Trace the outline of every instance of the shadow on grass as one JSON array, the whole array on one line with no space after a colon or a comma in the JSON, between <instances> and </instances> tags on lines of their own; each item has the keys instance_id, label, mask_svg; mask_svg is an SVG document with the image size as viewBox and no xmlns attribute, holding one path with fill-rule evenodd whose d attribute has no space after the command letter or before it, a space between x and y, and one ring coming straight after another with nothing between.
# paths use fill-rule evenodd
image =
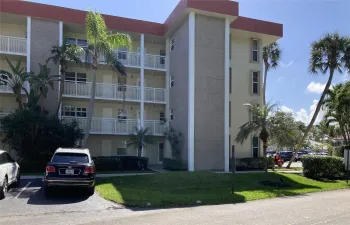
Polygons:
<instances>
[{"instance_id":1,"label":"shadow on grass","mask_svg":"<svg viewBox=\"0 0 350 225\"><path fill-rule=\"evenodd\" d=\"M169 173L161 173L153 175L132 177L121 177L115 178L99 179L97 189L100 195L106 199L119 203L133 210L141 210L162 208L183 207L205 205L211 205L240 203L252 200L262 199L275 197L292 196L299 194L303 194L305 189L320 189L320 187L298 182L299 177L294 176L292 180L287 175L275 173L264 173L236 174L234 180L231 174L216 174L209 172L171 172ZM234 188L235 194L231 194L232 184ZM301 176L300 179L307 179Z\"/></svg>"}]
</instances>

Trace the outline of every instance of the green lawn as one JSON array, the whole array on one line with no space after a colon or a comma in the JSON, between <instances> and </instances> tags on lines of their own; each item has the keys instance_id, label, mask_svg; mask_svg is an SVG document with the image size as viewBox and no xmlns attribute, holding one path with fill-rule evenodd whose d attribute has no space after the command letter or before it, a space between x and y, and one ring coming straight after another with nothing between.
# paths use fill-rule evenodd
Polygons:
<instances>
[{"instance_id":1,"label":"green lawn","mask_svg":"<svg viewBox=\"0 0 350 225\"><path fill-rule=\"evenodd\" d=\"M231 194L232 174L217 174L210 172L172 172L170 173L158 173L153 175L109 178L97 180L97 185L96 189L99 194L106 199L131 207L147 207L147 203L151 203L151 207L176 207L197 205L196 201L200 200L202 205L216 204L235 203L243 202L253 200L301 194L329 190L342 189L347 187L345 181L336 181L322 182L309 179L299 175L291 174L270 173L266 174L262 173L237 174L235 180L235 195ZM261 182L268 181L272 181L279 185L280 177L286 185L284 187L263 185Z\"/></svg>"}]
</instances>

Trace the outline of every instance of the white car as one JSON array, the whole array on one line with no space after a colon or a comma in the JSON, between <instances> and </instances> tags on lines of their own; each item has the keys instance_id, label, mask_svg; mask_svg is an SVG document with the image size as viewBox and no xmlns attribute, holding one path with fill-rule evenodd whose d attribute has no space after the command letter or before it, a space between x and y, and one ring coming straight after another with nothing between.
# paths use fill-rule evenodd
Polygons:
<instances>
[{"instance_id":1,"label":"white car","mask_svg":"<svg viewBox=\"0 0 350 225\"><path fill-rule=\"evenodd\" d=\"M13 184L18 184L20 180L20 168L19 166L15 161L6 151L0 150L0 199L6 198L5 197L9 186Z\"/></svg>"}]
</instances>

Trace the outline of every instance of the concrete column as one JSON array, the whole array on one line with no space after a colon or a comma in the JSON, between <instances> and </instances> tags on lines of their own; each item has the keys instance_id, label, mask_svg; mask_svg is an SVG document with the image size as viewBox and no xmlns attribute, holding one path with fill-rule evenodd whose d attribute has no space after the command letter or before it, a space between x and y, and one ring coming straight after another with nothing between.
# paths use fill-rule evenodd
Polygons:
<instances>
[{"instance_id":1,"label":"concrete column","mask_svg":"<svg viewBox=\"0 0 350 225\"><path fill-rule=\"evenodd\" d=\"M140 108L140 126L141 128L145 128L144 125L144 96L145 92L144 85L144 61L145 57L144 48L144 34L141 34L140 47L140 69L140 101L141 99ZM142 156L144 156L145 152L143 148L142 151Z\"/></svg>"},{"instance_id":2,"label":"concrete column","mask_svg":"<svg viewBox=\"0 0 350 225\"><path fill-rule=\"evenodd\" d=\"M26 44L27 50L26 55L27 53L26 60L26 72L30 72L31 70L31 65L30 67L31 61L31 17L27 17L27 35ZM30 90L30 86L29 82L26 82L25 85L25 87L29 93Z\"/></svg>"},{"instance_id":3,"label":"concrete column","mask_svg":"<svg viewBox=\"0 0 350 225\"><path fill-rule=\"evenodd\" d=\"M168 37L166 40L166 56L165 60L166 66L166 70L165 89L166 89L165 96L166 105L165 110L165 116L167 119L168 127L170 123L170 70L169 72L170 64L170 41ZM171 148L169 143L167 141L165 147L166 152L165 156L169 158L172 158Z\"/></svg>"},{"instance_id":4,"label":"concrete column","mask_svg":"<svg viewBox=\"0 0 350 225\"><path fill-rule=\"evenodd\" d=\"M195 13L190 11L189 18L189 69L188 74L189 78L188 83L188 93L189 97L188 102L188 170L190 171L194 171L194 152L195 148L194 143L194 106L195 84Z\"/></svg>"},{"instance_id":5,"label":"concrete column","mask_svg":"<svg viewBox=\"0 0 350 225\"><path fill-rule=\"evenodd\" d=\"M63 23L61 20L59 23L59 46L62 46L63 44ZM61 117L62 112L61 114L62 108L62 101L59 107L58 116L59 119L61 119L62 115ZM59 81L58 84L58 99L60 95L60 87L61 83ZM61 67L59 64L59 74L61 70Z\"/></svg>"},{"instance_id":6,"label":"concrete column","mask_svg":"<svg viewBox=\"0 0 350 225\"><path fill-rule=\"evenodd\" d=\"M229 153L230 149L229 142L229 75L230 61L229 57L230 49L230 22L227 18L225 21L225 60L224 64L225 80L225 86L224 109L225 122L224 123L224 168L227 173L229 170Z\"/></svg>"}]
</instances>

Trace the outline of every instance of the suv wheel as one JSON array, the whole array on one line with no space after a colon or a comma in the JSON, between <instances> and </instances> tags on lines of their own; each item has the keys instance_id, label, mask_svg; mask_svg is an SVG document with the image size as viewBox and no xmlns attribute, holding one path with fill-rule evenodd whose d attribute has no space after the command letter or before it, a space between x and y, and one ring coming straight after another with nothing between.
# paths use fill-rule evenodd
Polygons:
<instances>
[{"instance_id":1,"label":"suv wheel","mask_svg":"<svg viewBox=\"0 0 350 225\"><path fill-rule=\"evenodd\" d=\"M95 190L95 186L91 187L90 186L87 190L87 194L90 196L92 196L94 194Z\"/></svg>"},{"instance_id":2,"label":"suv wheel","mask_svg":"<svg viewBox=\"0 0 350 225\"><path fill-rule=\"evenodd\" d=\"M5 177L3 182L2 187L0 190L0 199L1 199L5 198L8 190L8 182L6 177Z\"/></svg>"},{"instance_id":3,"label":"suv wheel","mask_svg":"<svg viewBox=\"0 0 350 225\"><path fill-rule=\"evenodd\" d=\"M18 187L20 183L20 171L18 170L16 177L16 179L14 183L14 187Z\"/></svg>"}]
</instances>

